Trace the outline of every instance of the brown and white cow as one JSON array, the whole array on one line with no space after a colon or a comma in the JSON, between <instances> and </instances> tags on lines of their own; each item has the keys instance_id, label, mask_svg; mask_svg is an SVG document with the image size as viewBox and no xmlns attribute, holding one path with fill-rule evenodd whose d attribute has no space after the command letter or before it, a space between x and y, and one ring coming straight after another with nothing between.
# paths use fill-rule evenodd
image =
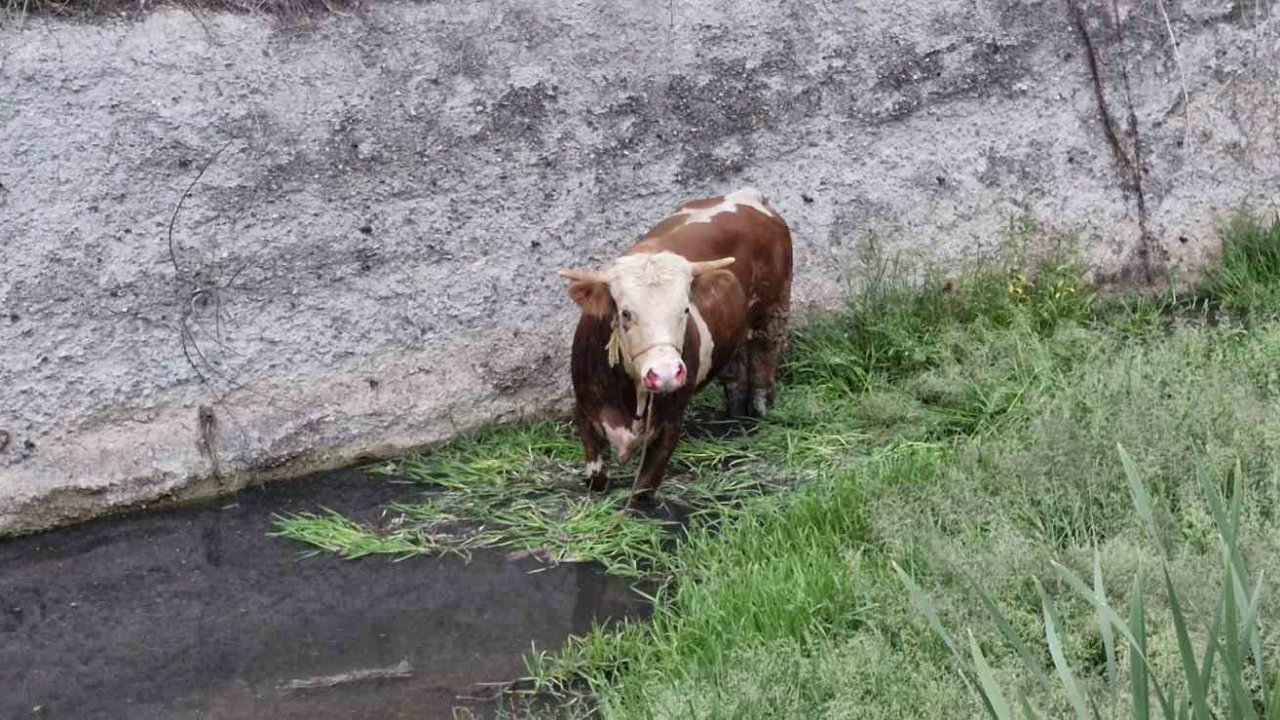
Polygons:
<instances>
[{"instance_id":1,"label":"brown and white cow","mask_svg":"<svg viewBox=\"0 0 1280 720\"><path fill-rule=\"evenodd\" d=\"M561 275L574 281L568 293L582 311L574 338L571 365L576 401L575 422L585 450L590 489L606 489L610 445L623 462L640 446L643 459L629 504L649 501L662 480L678 438L684 414L691 397L716 377L723 383L729 416L765 415L773 401L776 369L787 338L792 274L792 251L789 227L756 189L742 188L721 197L690 202L652 228L641 240L603 271L561 271Z\"/></svg>"}]
</instances>

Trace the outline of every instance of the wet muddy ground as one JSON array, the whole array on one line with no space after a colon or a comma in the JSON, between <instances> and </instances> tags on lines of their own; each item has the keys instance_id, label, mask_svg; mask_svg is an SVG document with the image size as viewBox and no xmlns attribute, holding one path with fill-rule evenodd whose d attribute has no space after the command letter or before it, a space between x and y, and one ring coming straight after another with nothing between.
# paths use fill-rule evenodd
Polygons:
<instances>
[{"instance_id":1,"label":"wet muddy ground","mask_svg":"<svg viewBox=\"0 0 1280 720\"><path fill-rule=\"evenodd\" d=\"M625 581L606 578L592 565L566 565L530 575L541 566L533 559L509 561L500 553L477 552L469 562L457 557L343 560L330 556L301 557L303 546L267 536L272 513L329 507L361 520L374 517L387 502L417 496L421 489L370 478L357 471L341 471L246 492L208 504L110 519L30 537L0 541L0 718L130 719L253 718L325 720L331 718L451 718L453 707L466 707L482 718L496 713L496 688L485 684L512 680L525 674L524 657L532 644L551 651L595 621L644 614L644 604Z\"/></svg>"}]
</instances>

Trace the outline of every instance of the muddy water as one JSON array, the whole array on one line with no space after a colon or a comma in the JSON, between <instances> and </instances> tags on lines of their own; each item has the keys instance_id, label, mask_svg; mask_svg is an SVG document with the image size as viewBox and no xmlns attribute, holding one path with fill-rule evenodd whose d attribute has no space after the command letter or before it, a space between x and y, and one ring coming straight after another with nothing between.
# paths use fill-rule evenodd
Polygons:
<instances>
[{"instance_id":1,"label":"muddy water","mask_svg":"<svg viewBox=\"0 0 1280 720\"><path fill-rule=\"evenodd\" d=\"M330 718L450 718L455 705L489 717L497 710L492 684L524 675L523 655L532 644L549 649L559 648L569 633L583 633L594 621L643 614L643 605L626 583L608 579L590 565L564 566L535 574L536 560L509 561L497 553L476 553L469 563L459 558L417 558L393 563L382 557L347 561L328 556L301 558L299 544L267 537L271 513L327 507L371 519L386 502L416 496L416 490L346 471L246 492L213 504L102 521L32 537L0 541L0 718L128 719L253 718L324 720Z\"/></svg>"}]
</instances>

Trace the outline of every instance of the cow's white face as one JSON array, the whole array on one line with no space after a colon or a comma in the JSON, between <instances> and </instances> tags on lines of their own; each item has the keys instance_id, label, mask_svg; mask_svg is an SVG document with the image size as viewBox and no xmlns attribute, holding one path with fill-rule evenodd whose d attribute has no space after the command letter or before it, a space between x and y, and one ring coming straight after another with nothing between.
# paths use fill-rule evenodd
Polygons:
<instances>
[{"instance_id":1,"label":"cow's white face","mask_svg":"<svg viewBox=\"0 0 1280 720\"><path fill-rule=\"evenodd\" d=\"M615 313L614 319L620 338L622 360L629 375L650 392L668 393L683 387L687 380L687 369L681 358L690 310L692 281L697 275L731 264L734 258L692 263L673 252L622 256L603 273L561 272L565 276L579 281L570 294L586 309L591 311L583 300L593 294L580 285L603 283L612 299Z\"/></svg>"},{"instance_id":2,"label":"cow's white face","mask_svg":"<svg viewBox=\"0 0 1280 720\"><path fill-rule=\"evenodd\" d=\"M624 360L630 363L628 369L647 390L661 393L674 391L683 386L687 378L687 370L681 358L689 313L691 284L693 279L692 264L680 256L668 252L624 256L613 263L606 273L609 289L617 309L617 320Z\"/></svg>"}]
</instances>

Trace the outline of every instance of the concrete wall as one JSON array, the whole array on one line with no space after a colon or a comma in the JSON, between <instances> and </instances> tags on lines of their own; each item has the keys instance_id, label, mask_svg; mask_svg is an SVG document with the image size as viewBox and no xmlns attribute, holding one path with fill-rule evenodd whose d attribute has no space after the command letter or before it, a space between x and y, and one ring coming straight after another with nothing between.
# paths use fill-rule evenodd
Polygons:
<instances>
[{"instance_id":1,"label":"concrete wall","mask_svg":"<svg viewBox=\"0 0 1280 720\"><path fill-rule=\"evenodd\" d=\"M1075 232L1103 273L1143 275L1148 266L1197 265L1215 242L1215 223L1241 204L1272 205L1280 188L1280 27L1268 3L1251 0L1121 0L1118 26L1102 0L1027 0L757 0L648 3L528 0L372 4L361 10L312 23L166 10L133 19L0 19L0 463L0 533L32 531L125 506L230 491L243 483L401 451L489 421L512 421L565 408L568 342L574 313L555 268L602 265L681 201L750 183L762 189L790 222L797 240L798 303L832 303L868 243L943 263L998 248L1013 218L1031 217L1047 232Z\"/></svg>"}]
</instances>

